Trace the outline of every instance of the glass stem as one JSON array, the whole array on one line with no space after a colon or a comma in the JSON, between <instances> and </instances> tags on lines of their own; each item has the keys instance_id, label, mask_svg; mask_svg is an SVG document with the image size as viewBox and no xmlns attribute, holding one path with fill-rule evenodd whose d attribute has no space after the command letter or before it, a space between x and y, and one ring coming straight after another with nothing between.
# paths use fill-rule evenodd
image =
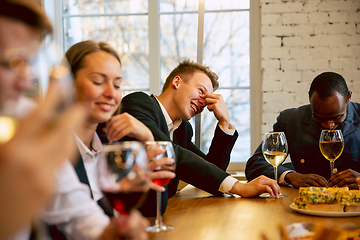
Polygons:
<instances>
[{"instance_id":1,"label":"glass stem","mask_svg":"<svg viewBox=\"0 0 360 240\"><path fill-rule=\"evenodd\" d=\"M278 182L277 179L277 166L274 166L274 169L275 181Z\"/></svg>"},{"instance_id":2,"label":"glass stem","mask_svg":"<svg viewBox=\"0 0 360 240\"><path fill-rule=\"evenodd\" d=\"M333 176L334 162L330 162L331 174L331 178Z\"/></svg>"},{"instance_id":3,"label":"glass stem","mask_svg":"<svg viewBox=\"0 0 360 240\"><path fill-rule=\"evenodd\" d=\"M164 223L162 223L162 218L160 210L161 202L161 192L157 191L156 193L157 197L157 211L155 225L160 226Z\"/></svg>"}]
</instances>

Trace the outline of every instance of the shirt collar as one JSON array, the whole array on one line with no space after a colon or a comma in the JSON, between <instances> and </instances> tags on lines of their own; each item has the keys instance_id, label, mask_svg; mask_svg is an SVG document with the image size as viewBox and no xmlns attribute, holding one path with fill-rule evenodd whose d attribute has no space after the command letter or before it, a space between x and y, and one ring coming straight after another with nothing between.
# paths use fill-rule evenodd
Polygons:
<instances>
[{"instance_id":1,"label":"shirt collar","mask_svg":"<svg viewBox=\"0 0 360 240\"><path fill-rule=\"evenodd\" d=\"M103 147L102 143L96 132L95 131L92 141L92 150L89 149L80 139L75 133L75 139L81 156L82 156L87 153L91 155L93 155L102 151Z\"/></svg>"},{"instance_id":2,"label":"shirt collar","mask_svg":"<svg viewBox=\"0 0 360 240\"><path fill-rule=\"evenodd\" d=\"M162 104L155 95L155 98L159 104L165 119L167 124L169 133L172 132L178 128L182 121L180 120L182 119L175 119L173 122L165 108Z\"/></svg>"}]
</instances>

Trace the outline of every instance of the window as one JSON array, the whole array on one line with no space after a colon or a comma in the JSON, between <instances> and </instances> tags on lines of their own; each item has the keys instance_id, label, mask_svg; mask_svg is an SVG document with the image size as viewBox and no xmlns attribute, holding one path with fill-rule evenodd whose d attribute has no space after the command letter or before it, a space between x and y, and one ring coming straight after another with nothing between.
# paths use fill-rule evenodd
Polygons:
<instances>
[{"instance_id":1,"label":"window","mask_svg":"<svg viewBox=\"0 0 360 240\"><path fill-rule=\"evenodd\" d=\"M148 22L147 1L134 1L129 0L125 1L113 0L63 0L62 12L63 26L63 46L65 51L77 42L90 39L107 42L116 49L119 53L123 63L123 87L125 94L131 91L149 91L149 59Z\"/></svg>"},{"instance_id":2,"label":"window","mask_svg":"<svg viewBox=\"0 0 360 240\"><path fill-rule=\"evenodd\" d=\"M246 161L250 154L250 106L249 99L250 95L249 64L249 9L248 2L244 1L205 1L204 28L203 55L203 63L210 66L211 69L219 75L220 79L220 87L216 92L222 94L227 104L232 123L237 129L241 135L234 148L231 158L232 162ZM197 56L198 18L199 1L176 1L160 0L160 37L161 69L161 80L165 80L167 76L175 65L182 60L188 58L196 60ZM202 115L201 149L206 152L210 145L217 122L212 113L205 110Z\"/></svg>"},{"instance_id":3,"label":"window","mask_svg":"<svg viewBox=\"0 0 360 240\"><path fill-rule=\"evenodd\" d=\"M117 49L123 62L123 84L124 94L134 91L143 91L150 93L159 94L163 83L170 72L180 61L186 59L197 60L198 16L199 0L63 0L60 7L55 5L53 9L63 9L56 21L56 29L60 28L57 40L62 44L64 51L77 42L88 39L101 40L107 42ZM249 31L249 1L229 0L225 1L205 0L205 4L202 57L204 63L220 76L220 88L215 92L222 94L225 100L229 111L231 122L237 129L240 135L232 154L231 162L245 162L251 154L250 145L250 100ZM206 152L210 144L217 121L211 112L206 111L202 113L201 149ZM49 0L45 0L45 6L51 4Z\"/></svg>"}]
</instances>

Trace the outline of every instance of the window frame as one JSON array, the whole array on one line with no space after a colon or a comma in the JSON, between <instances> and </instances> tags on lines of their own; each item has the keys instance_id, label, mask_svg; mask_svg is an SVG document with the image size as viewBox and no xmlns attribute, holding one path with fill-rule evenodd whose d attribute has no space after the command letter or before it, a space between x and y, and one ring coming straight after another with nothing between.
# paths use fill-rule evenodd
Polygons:
<instances>
[{"instance_id":1,"label":"window frame","mask_svg":"<svg viewBox=\"0 0 360 240\"><path fill-rule=\"evenodd\" d=\"M260 0L250 0L249 16L250 30L250 37L249 35L250 47L250 123L251 153L253 153L261 141L262 105L262 82L261 59L261 23ZM160 28L159 30L160 22L160 14L169 14L168 12L160 13L159 1L147 0L149 1L148 16L149 21L148 25L149 33L149 58L149 91L155 95L159 95L161 90L160 69ZM62 5L62 0L57 1L49 0L43 0L45 10L53 24L54 28L54 41L57 45L62 46L61 52L64 48ZM229 164L227 171L244 171L245 169L246 162L235 162ZM211 10L204 12L222 12L227 10ZM239 139L236 141L241 141L241 133L239 133ZM50 39L47 39L46 44L50 44ZM229 89L229 87L221 88L222 89ZM241 89L244 87L235 87ZM201 31L202 29L197 30Z\"/></svg>"}]
</instances>

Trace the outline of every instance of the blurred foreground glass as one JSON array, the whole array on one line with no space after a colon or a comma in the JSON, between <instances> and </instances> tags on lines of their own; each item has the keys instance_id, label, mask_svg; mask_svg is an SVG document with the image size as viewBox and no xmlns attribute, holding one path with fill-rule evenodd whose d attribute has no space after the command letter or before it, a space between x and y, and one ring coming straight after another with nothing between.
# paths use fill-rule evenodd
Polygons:
<instances>
[{"instance_id":1,"label":"blurred foreground glass","mask_svg":"<svg viewBox=\"0 0 360 240\"><path fill-rule=\"evenodd\" d=\"M73 77L67 61L60 56L55 46L52 45L46 48L41 48L37 51L32 49L18 48L14 48L0 49L1 79L7 87L0 92L0 143L4 143L10 140L16 132L17 124L17 120L25 115L33 109L38 101L42 101L47 91L50 80L59 82L59 91L62 96L61 100L55 110L57 114L63 111L75 101L75 94Z\"/></svg>"},{"instance_id":2,"label":"blurred foreground glass","mask_svg":"<svg viewBox=\"0 0 360 240\"><path fill-rule=\"evenodd\" d=\"M173 146L171 141L151 141L145 143L146 151L150 151L154 149L165 149L165 152L156 156L154 160L166 157L170 158L175 159L175 154ZM173 226L165 225L162 221L162 217L160 212L161 202L161 192L157 192L157 213L156 218L155 225L148 227L147 230L149 232L159 232L170 231L174 229L174 227ZM172 164L168 165L164 165L155 169L155 171L170 171L174 172L176 166L175 162ZM157 185L160 186L164 186L168 184L170 180L170 178L166 178L164 179L155 179L151 180Z\"/></svg>"},{"instance_id":3,"label":"blurred foreground glass","mask_svg":"<svg viewBox=\"0 0 360 240\"><path fill-rule=\"evenodd\" d=\"M343 136L341 130L322 130L319 141L319 147L322 154L326 159L330 161L331 174L330 176L332 177L334 173L334 164L335 160L339 158L343 151L344 147L344 141Z\"/></svg>"},{"instance_id":4,"label":"blurred foreground glass","mask_svg":"<svg viewBox=\"0 0 360 240\"><path fill-rule=\"evenodd\" d=\"M262 150L265 160L274 167L274 171L275 181L278 182L277 173L277 167L281 164L283 163L286 158L288 150L288 146L286 138L284 132L273 132L269 133L266 133L262 144ZM287 195L281 194L277 197L287 197ZM270 197L270 195L266 195L266 197Z\"/></svg>"},{"instance_id":5,"label":"blurred foreground glass","mask_svg":"<svg viewBox=\"0 0 360 240\"><path fill-rule=\"evenodd\" d=\"M100 160L99 160L97 168L97 177L99 186L109 203L116 211L122 214L128 214L134 208L138 208L144 199L149 188L149 173L147 156L143 145L139 142L132 142L117 142L111 145L105 145L102 151Z\"/></svg>"}]
</instances>

